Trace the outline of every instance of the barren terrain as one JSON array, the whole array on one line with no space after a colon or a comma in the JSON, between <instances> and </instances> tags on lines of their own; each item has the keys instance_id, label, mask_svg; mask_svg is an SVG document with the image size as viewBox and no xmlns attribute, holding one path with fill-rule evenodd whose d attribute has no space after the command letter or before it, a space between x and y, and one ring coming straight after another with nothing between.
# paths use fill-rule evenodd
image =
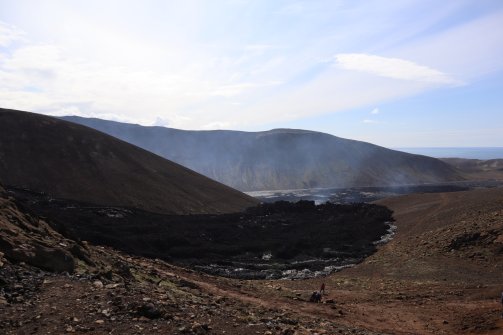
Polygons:
<instances>
[{"instance_id":1,"label":"barren terrain","mask_svg":"<svg viewBox=\"0 0 503 335\"><path fill-rule=\"evenodd\" d=\"M44 115L0 108L0 180L3 184L45 193L57 198L63 198L93 203L97 205L120 206L129 206L153 212L172 214L229 213L240 211L257 204L256 200L227 186L221 184L173 162L93 129Z\"/></svg>"},{"instance_id":2,"label":"barren terrain","mask_svg":"<svg viewBox=\"0 0 503 335\"><path fill-rule=\"evenodd\" d=\"M462 192L408 195L379 201L394 210L398 229L394 239L360 264L325 278L294 281L248 281L216 277L173 266L161 261L129 256L104 247L83 246L92 261L92 266L76 257L76 266L72 274L58 275L33 268L27 262L21 263L4 259L0 272L3 297L0 302L0 326L8 334L59 334L63 333L128 334L344 334L503 334L503 320L498 299L503 287L503 188ZM2 207L4 221L29 223L27 217L8 201ZM324 281L328 290L321 304L308 303L309 296ZM54 247L71 243L53 233ZM8 207L10 218L4 213Z\"/></svg>"},{"instance_id":3,"label":"barren terrain","mask_svg":"<svg viewBox=\"0 0 503 335\"><path fill-rule=\"evenodd\" d=\"M457 169L461 174L465 178L469 180L503 180L503 159L494 159L484 160L474 159L452 158L443 158L441 160L449 164Z\"/></svg>"}]
</instances>

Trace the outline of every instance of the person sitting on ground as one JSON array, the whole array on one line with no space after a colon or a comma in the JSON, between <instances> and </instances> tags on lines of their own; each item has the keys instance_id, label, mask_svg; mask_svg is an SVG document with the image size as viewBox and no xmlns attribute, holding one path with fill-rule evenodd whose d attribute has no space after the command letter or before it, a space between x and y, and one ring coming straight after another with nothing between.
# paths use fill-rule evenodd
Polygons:
<instances>
[{"instance_id":1,"label":"person sitting on ground","mask_svg":"<svg viewBox=\"0 0 503 335\"><path fill-rule=\"evenodd\" d=\"M318 303L321 302L321 297L322 299L321 293L317 291L314 291L311 296L310 298L310 302L314 302Z\"/></svg>"}]
</instances>

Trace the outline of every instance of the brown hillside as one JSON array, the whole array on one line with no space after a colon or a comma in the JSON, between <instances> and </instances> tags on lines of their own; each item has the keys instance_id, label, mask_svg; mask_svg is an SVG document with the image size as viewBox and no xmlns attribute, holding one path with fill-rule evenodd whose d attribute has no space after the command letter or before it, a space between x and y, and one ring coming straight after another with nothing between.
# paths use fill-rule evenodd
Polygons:
<instances>
[{"instance_id":1,"label":"brown hillside","mask_svg":"<svg viewBox=\"0 0 503 335\"><path fill-rule=\"evenodd\" d=\"M330 286L340 286L343 290L332 292L342 300L346 300L354 311L349 321L354 325L360 325L394 334L503 334L502 305L498 301L503 288L503 187L460 192L409 195L380 200L379 204L387 206L395 212L397 231L394 239L358 266L334 276Z\"/></svg>"},{"instance_id":2,"label":"brown hillside","mask_svg":"<svg viewBox=\"0 0 503 335\"><path fill-rule=\"evenodd\" d=\"M6 185L24 188L49 194L55 197L73 199L102 205L129 206L155 212L183 214L236 212L257 203L254 199L179 165L132 145L87 127L46 116L19 111L0 109L0 179Z\"/></svg>"},{"instance_id":3,"label":"brown hillside","mask_svg":"<svg viewBox=\"0 0 503 335\"><path fill-rule=\"evenodd\" d=\"M383 273L388 272L394 276L418 278L424 276L433 279L442 279L451 277L453 273L459 272L454 279L456 281L492 283L501 283L501 271L503 271L503 188L495 188L459 192L424 194L414 194L381 200L376 202L388 207L394 211L399 233L396 239L381 249L381 256L372 263L381 267ZM400 268L390 269L392 259L402 261ZM479 275L484 271L484 276Z\"/></svg>"},{"instance_id":4,"label":"brown hillside","mask_svg":"<svg viewBox=\"0 0 503 335\"><path fill-rule=\"evenodd\" d=\"M503 159L497 159L483 160L475 159L453 158L442 158L441 160L449 164L454 167L468 179L479 180L494 179L499 180L503 180Z\"/></svg>"}]
</instances>

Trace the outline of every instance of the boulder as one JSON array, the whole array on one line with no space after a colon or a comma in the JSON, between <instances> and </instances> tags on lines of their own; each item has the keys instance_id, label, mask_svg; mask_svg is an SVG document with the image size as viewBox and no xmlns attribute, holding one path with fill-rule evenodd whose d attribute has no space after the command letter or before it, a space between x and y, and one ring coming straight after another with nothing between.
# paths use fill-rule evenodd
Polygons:
<instances>
[{"instance_id":1,"label":"boulder","mask_svg":"<svg viewBox=\"0 0 503 335\"><path fill-rule=\"evenodd\" d=\"M48 246L33 242L29 244L19 244L7 238L0 236L0 246L4 252L6 258L12 262L24 262L30 265L52 272L64 272L73 273L75 269L76 263L72 255L67 251L57 246Z\"/></svg>"},{"instance_id":2,"label":"boulder","mask_svg":"<svg viewBox=\"0 0 503 335\"><path fill-rule=\"evenodd\" d=\"M138 309L138 315L146 317L150 319L156 319L161 317L162 316L162 312L152 303L148 303L141 305Z\"/></svg>"}]
</instances>

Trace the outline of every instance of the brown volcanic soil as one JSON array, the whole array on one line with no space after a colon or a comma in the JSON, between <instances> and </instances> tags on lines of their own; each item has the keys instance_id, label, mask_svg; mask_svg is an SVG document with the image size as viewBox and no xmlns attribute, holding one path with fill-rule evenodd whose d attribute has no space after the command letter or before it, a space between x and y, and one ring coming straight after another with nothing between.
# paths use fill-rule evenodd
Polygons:
<instances>
[{"instance_id":1,"label":"brown volcanic soil","mask_svg":"<svg viewBox=\"0 0 503 335\"><path fill-rule=\"evenodd\" d=\"M110 333L139 334L165 333L170 334L460 334L503 334L501 307L498 300L503 287L503 188L462 192L408 195L379 201L394 210L398 229L395 239L357 266L324 278L296 281L246 281L215 277L175 267L161 261L127 256L106 248L86 247L96 266L86 265L80 260L73 276L55 275L35 271L28 266L6 264L0 271L4 291L9 288L8 303L0 303L0 327L8 334L70 332L100 334ZM322 282L326 283L327 293L322 304L314 304L306 301L312 291L318 289ZM160 311L160 318L152 319L144 316L147 302ZM98 278L105 286L92 284ZM20 212L18 220L26 221Z\"/></svg>"},{"instance_id":2,"label":"brown volcanic soil","mask_svg":"<svg viewBox=\"0 0 503 335\"><path fill-rule=\"evenodd\" d=\"M396 238L359 266L333 277L335 285L347 280L353 288L343 289L340 294L364 301L359 303L351 302L355 311L352 322L391 333L458 334L466 333L503 334L503 321L500 316L502 311L499 298L503 288L503 188L462 192L427 194L417 194L381 200L377 202L394 210L397 228Z\"/></svg>"},{"instance_id":3,"label":"brown volcanic soil","mask_svg":"<svg viewBox=\"0 0 503 335\"><path fill-rule=\"evenodd\" d=\"M179 165L132 145L87 127L46 116L24 112L0 109L0 179L4 184L47 193L52 196L83 201L104 205L129 206L160 213L177 214L217 213L238 212L257 203L255 199Z\"/></svg>"},{"instance_id":4,"label":"brown volcanic soil","mask_svg":"<svg viewBox=\"0 0 503 335\"><path fill-rule=\"evenodd\" d=\"M498 159L482 160L474 159L452 158L442 158L441 160L449 164L457 169L466 179L471 180L486 180L490 179L497 180L503 180L503 159Z\"/></svg>"}]
</instances>

